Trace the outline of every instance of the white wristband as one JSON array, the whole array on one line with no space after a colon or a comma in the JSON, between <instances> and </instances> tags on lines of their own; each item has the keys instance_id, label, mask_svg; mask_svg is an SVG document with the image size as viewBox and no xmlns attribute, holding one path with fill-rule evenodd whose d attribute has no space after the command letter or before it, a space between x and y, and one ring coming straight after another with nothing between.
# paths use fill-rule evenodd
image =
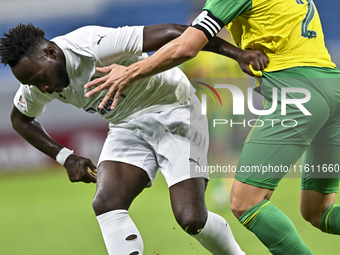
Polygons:
<instances>
[{"instance_id":1,"label":"white wristband","mask_svg":"<svg viewBox=\"0 0 340 255\"><path fill-rule=\"evenodd\" d=\"M64 147L64 148L61 149L56 157L56 161L62 165L64 165L65 162L68 157L72 154L73 154L73 150L70 150Z\"/></svg>"}]
</instances>

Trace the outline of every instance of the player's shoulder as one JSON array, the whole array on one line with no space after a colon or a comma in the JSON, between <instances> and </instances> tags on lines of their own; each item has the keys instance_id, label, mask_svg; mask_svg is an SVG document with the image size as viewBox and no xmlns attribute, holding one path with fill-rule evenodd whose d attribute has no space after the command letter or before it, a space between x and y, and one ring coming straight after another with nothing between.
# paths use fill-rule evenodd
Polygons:
<instances>
[{"instance_id":1,"label":"player's shoulder","mask_svg":"<svg viewBox=\"0 0 340 255\"><path fill-rule=\"evenodd\" d=\"M64 50L67 49L73 51L71 52L76 52L79 54L84 54L87 56L92 56L93 54L92 50L91 50L96 41L97 37L97 30L101 27L97 26L83 26L66 34L56 37L50 40L57 44L60 48Z\"/></svg>"},{"instance_id":2,"label":"player's shoulder","mask_svg":"<svg viewBox=\"0 0 340 255\"><path fill-rule=\"evenodd\" d=\"M36 86L32 85L24 84L20 84L19 90L26 96L35 96L47 98L53 99L53 94L45 93L41 92Z\"/></svg>"},{"instance_id":3,"label":"player's shoulder","mask_svg":"<svg viewBox=\"0 0 340 255\"><path fill-rule=\"evenodd\" d=\"M58 36L52 39L53 40L60 40L66 38L79 38L79 36L87 36L91 34L96 30L98 26L82 26L84 27L79 27L79 28L65 34L60 36Z\"/></svg>"},{"instance_id":4,"label":"player's shoulder","mask_svg":"<svg viewBox=\"0 0 340 255\"><path fill-rule=\"evenodd\" d=\"M21 104L21 106L25 108L29 105L34 108L34 106L41 105L43 105L55 99L55 98L53 94L43 93L36 87L32 85L22 84L20 84L20 86L17 91L15 96L14 101L16 105Z\"/></svg>"}]
</instances>

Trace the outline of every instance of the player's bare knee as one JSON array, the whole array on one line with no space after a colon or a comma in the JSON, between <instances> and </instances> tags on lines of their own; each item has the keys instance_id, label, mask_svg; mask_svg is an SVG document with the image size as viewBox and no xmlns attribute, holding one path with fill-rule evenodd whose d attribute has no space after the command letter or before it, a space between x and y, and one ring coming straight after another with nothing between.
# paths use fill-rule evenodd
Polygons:
<instances>
[{"instance_id":1,"label":"player's bare knee","mask_svg":"<svg viewBox=\"0 0 340 255\"><path fill-rule=\"evenodd\" d=\"M231 210L236 218L239 219L250 207L243 203L239 203L238 200L234 198L235 199L231 199Z\"/></svg>"},{"instance_id":2,"label":"player's bare knee","mask_svg":"<svg viewBox=\"0 0 340 255\"><path fill-rule=\"evenodd\" d=\"M195 235L199 233L204 227L207 219L207 216L203 213L194 214L190 213L183 213L180 215L175 215L175 217L178 223L184 231L191 235Z\"/></svg>"},{"instance_id":3,"label":"player's bare knee","mask_svg":"<svg viewBox=\"0 0 340 255\"><path fill-rule=\"evenodd\" d=\"M320 224L321 218L315 217L312 218L307 221L311 223L311 225L312 225L317 228L319 228Z\"/></svg>"},{"instance_id":4,"label":"player's bare knee","mask_svg":"<svg viewBox=\"0 0 340 255\"><path fill-rule=\"evenodd\" d=\"M191 235L195 235L201 232L205 225L206 221L201 218L191 218L193 219L189 219L186 221L181 222L180 226L181 226L184 231Z\"/></svg>"},{"instance_id":5,"label":"player's bare knee","mask_svg":"<svg viewBox=\"0 0 340 255\"><path fill-rule=\"evenodd\" d=\"M234 206L232 206L231 209L235 217L238 219L248 210L246 209L244 209L240 207Z\"/></svg>"},{"instance_id":6,"label":"player's bare knee","mask_svg":"<svg viewBox=\"0 0 340 255\"><path fill-rule=\"evenodd\" d=\"M308 211L300 209L301 214L304 219L312 225L317 228L319 228L319 225L321 220L322 214L321 215L319 214L314 214Z\"/></svg>"},{"instance_id":7,"label":"player's bare knee","mask_svg":"<svg viewBox=\"0 0 340 255\"><path fill-rule=\"evenodd\" d=\"M96 215L99 215L104 213L108 211L105 208L105 199L103 199L103 197L97 194L96 194L92 202L93 211L94 210Z\"/></svg>"},{"instance_id":8,"label":"player's bare knee","mask_svg":"<svg viewBox=\"0 0 340 255\"><path fill-rule=\"evenodd\" d=\"M97 192L93 200L92 205L93 208L96 215L99 215L113 210L122 209L128 209L128 206L121 200L117 198L120 196L114 196L114 197L106 195L102 193L99 193Z\"/></svg>"}]
</instances>

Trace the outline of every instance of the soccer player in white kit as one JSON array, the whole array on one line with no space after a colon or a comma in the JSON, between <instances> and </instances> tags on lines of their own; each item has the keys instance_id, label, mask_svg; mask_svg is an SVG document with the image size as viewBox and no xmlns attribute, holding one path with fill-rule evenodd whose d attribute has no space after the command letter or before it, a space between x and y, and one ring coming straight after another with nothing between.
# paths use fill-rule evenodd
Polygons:
<instances>
[{"instance_id":1,"label":"soccer player in white kit","mask_svg":"<svg viewBox=\"0 0 340 255\"><path fill-rule=\"evenodd\" d=\"M186 76L177 68L140 80L132 85L121 96L115 110L110 109L110 103L102 108L98 107L107 91L90 98L84 96L90 89L84 89L84 84L105 74L98 68L114 63L127 66L148 56L144 52L155 50L182 33L186 27L172 24L163 25L110 28L95 26L82 27L68 34L49 40L44 38L44 31L30 24L26 25L21 24L7 32L0 40L0 52L1 62L10 66L15 77L22 83L15 96L11 119L14 129L32 145L64 166L71 181L97 182L97 190L92 204L109 254L128 255L143 254L143 243L141 235L129 215L128 210L133 200L144 188L152 185L160 168L169 187L171 203L176 220L183 229L195 238L208 250L214 254L244 254L236 242L227 222L219 215L207 211L204 199L204 194L208 178L207 173L190 171L198 164L202 166L207 164L208 137L207 120L200 113L200 104ZM98 113L109 122L110 129L98 162L98 169L89 159L78 156L49 137L41 125L34 119L44 112L45 105L55 99L73 105L90 113ZM217 37L205 49L228 55L235 54L235 59L246 68L249 62L266 56L260 51L242 52Z\"/></svg>"}]
</instances>

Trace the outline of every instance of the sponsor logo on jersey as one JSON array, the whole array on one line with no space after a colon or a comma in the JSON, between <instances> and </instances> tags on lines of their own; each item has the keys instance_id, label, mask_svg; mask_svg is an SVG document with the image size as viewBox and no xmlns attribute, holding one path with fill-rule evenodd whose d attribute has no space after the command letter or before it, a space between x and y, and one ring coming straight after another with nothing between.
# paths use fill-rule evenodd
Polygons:
<instances>
[{"instance_id":1,"label":"sponsor logo on jersey","mask_svg":"<svg viewBox=\"0 0 340 255\"><path fill-rule=\"evenodd\" d=\"M99 45L101 41L105 36L106 38L106 35L103 36L99 35L98 35L100 38L97 43L97 45Z\"/></svg>"},{"instance_id":2,"label":"sponsor logo on jersey","mask_svg":"<svg viewBox=\"0 0 340 255\"><path fill-rule=\"evenodd\" d=\"M90 107L84 110L87 112L92 113L93 113L97 112L102 115L105 115L106 113L111 111L111 108L110 108L113 102L113 99L110 99L105 105L102 109L98 108L99 104L103 101L101 99L98 104L97 109L92 108L94 107ZM122 94L121 95L122 98L126 98L126 95ZM113 96L114 98L114 95Z\"/></svg>"},{"instance_id":3,"label":"sponsor logo on jersey","mask_svg":"<svg viewBox=\"0 0 340 255\"><path fill-rule=\"evenodd\" d=\"M66 99L66 97L61 94L59 94L59 98L60 97L64 99Z\"/></svg>"},{"instance_id":4,"label":"sponsor logo on jersey","mask_svg":"<svg viewBox=\"0 0 340 255\"><path fill-rule=\"evenodd\" d=\"M195 163L199 166L200 166L199 161L200 158L197 159L197 161L192 158L189 158L189 162L191 163Z\"/></svg>"},{"instance_id":5,"label":"sponsor logo on jersey","mask_svg":"<svg viewBox=\"0 0 340 255\"><path fill-rule=\"evenodd\" d=\"M97 109L95 109L91 107L84 110L87 112L92 113L98 112L95 110Z\"/></svg>"},{"instance_id":6,"label":"sponsor logo on jersey","mask_svg":"<svg viewBox=\"0 0 340 255\"><path fill-rule=\"evenodd\" d=\"M101 109L97 107L98 114L99 112L101 115L105 115L107 112L111 111L110 107L113 102L113 99L111 99L107 102L109 103L106 103L104 107ZM102 101L101 99L100 103Z\"/></svg>"}]
</instances>

